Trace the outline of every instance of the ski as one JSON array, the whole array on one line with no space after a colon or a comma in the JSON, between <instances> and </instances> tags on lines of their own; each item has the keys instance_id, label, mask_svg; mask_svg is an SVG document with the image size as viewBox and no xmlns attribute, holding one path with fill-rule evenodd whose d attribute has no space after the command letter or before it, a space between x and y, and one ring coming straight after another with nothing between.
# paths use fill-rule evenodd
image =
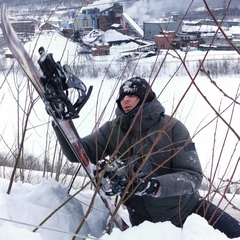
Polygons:
<instances>
[{"instance_id":1,"label":"ski","mask_svg":"<svg viewBox=\"0 0 240 240\"><path fill-rule=\"evenodd\" d=\"M87 95L84 96L86 100L79 98L80 100L74 104L74 108L77 108L77 112L72 109L72 106L64 96L58 96L56 91L51 95L51 87L48 83L44 84L48 78L43 78L33 61L21 43L7 16L5 4L4 6L3 4L1 14L1 20L3 33L5 41L13 56L17 61L27 76L45 105L47 110L48 114L52 116L54 122L60 130L70 148L84 169L89 178L93 179L90 165L90 161L80 141L72 119L76 118L81 108L85 103L89 96L91 89L89 90ZM115 205L113 204L112 200L99 190L98 193L100 197L114 219L114 222L118 228L122 231L126 230L129 226L116 211ZM67 67L66 66L65 72L69 75L72 80L71 84L80 91L80 94L83 94L82 89L85 87L83 83L75 81L76 80ZM47 59L43 48L38 50L41 56L38 63L43 71L46 65L42 66L40 65ZM56 70L60 77L59 81L62 81L61 76L61 72L56 65ZM97 187L96 181L93 180L93 184ZM61 111L57 111L59 107Z\"/></svg>"}]
</instances>

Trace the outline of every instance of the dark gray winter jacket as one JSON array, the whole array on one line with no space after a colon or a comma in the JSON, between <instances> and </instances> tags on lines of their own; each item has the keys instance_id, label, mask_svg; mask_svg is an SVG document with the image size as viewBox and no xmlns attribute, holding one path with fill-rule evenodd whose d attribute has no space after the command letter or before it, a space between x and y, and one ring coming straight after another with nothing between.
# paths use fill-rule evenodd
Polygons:
<instances>
[{"instance_id":1,"label":"dark gray winter jacket","mask_svg":"<svg viewBox=\"0 0 240 240\"><path fill-rule=\"evenodd\" d=\"M88 155L93 163L107 155L111 155L117 150L122 159L128 159L135 155L139 155L146 156L151 150L148 160L152 167L152 177L156 177L159 181L161 186L161 195L158 199L150 196L140 196L132 195L126 202L132 224L137 225L145 220L156 222L170 221L178 227L192 211L194 207L199 200L198 188L200 187L202 179L202 171L198 156L193 143L185 126L179 121L169 116L164 114L164 108L155 97L151 102L146 104L136 119L134 120L135 113L125 114L118 107L116 110L116 118L112 121L106 122L98 131L83 138L81 140ZM126 134L130 127L129 135ZM133 120L135 124L131 124Z\"/></svg>"}]
</instances>

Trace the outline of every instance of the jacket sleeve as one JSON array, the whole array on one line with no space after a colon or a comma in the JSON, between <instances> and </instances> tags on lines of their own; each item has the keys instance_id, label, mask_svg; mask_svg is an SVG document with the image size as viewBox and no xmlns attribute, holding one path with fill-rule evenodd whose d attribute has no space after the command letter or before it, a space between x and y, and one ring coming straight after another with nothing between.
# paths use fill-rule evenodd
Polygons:
<instances>
[{"instance_id":1,"label":"jacket sleeve","mask_svg":"<svg viewBox=\"0 0 240 240\"><path fill-rule=\"evenodd\" d=\"M109 137L108 132L109 134L108 128L109 130L108 126L109 122L106 122L105 124L98 129L98 131L94 132L93 133L88 135L80 140L88 156L93 164L96 164L97 161L102 159L108 155L108 148L107 148L109 140Z\"/></svg>"},{"instance_id":2,"label":"jacket sleeve","mask_svg":"<svg viewBox=\"0 0 240 240\"><path fill-rule=\"evenodd\" d=\"M97 161L103 158L106 154L106 148L108 136L107 138L104 134L104 133L109 131L106 131L107 125L109 123L105 123L97 132L95 132L83 138L81 138L78 136L81 143L82 143L83 147L92 163L96 164ZM53 128L62 150L64 155L66 156L69 161L74 162L78 162L78 161L73 152L70 148L57 125L53 124Z\"/></svg>"},{"instance_id":3,"label":"jacket sleeve","mask_svg":"<svg viewBox=\"0 0 240 240\"><path fill-rule=\"evenodd\" d=\"M67 158L69 161L74 162L79 162L74 153L69 146L67 142L62 133L57 125L53 122L52 125L54 131L56 135L58 141L61 147L63 153Z\"/></svg>"},{"instance_id":4,"label":"jacket sleeve","mask_svg":"<svg viewBox=\"0 0 240 240\"><path fill-rule=\"evenodd\" d=\"M198 190L201 184L202 180L202 170L201 166L195 146L190 137L188 131L184 125L180 121L176 121L170 132L173 147L171 163L172 171L171 173L167 174L157 177L160 183L161 187L161 198L165 197L178 196L190 194Z\"/></svg>"}]
</instances>

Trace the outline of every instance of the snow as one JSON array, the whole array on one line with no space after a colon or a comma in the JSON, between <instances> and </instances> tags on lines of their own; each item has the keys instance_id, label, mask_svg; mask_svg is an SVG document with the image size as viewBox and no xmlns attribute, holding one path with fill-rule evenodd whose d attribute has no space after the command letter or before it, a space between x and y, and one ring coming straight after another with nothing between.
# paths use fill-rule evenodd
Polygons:
<instances>
[{"instance_id":1,"label":"snow","mask_svg":"<svg viewBox=\"0 0 240 240\"><path fill-rule=\"evenodd\" d=\"M93 193L92 189L85 189L58 211L35 232L32 231L51 213L69 198L67 184L61 184L49 177L41 178L41 174L31 173L36 180L31 183L22 183L18 181L14 183L10 194L6 194L9 183L8 177L4 178L3 173L7 169L1 169L0 188L0 239L15 240L43 240L56 239L67 240L72 238L89 206ZM159 240L200 240L204 239L213 240L228 240L225 235L209 226L206 220L194 214L188 217L182 228L177 228L169 222L159 223L144 222L137 227L131 227L123 232L114 227L110 235L102 231L108 219L108 211L97 196L93 209L78 235L78 239L83 239L122 240L144 240L148 239ZM215 114L197 92L194 88L176 114L188 127L192 135L201 127L212 119ZM108 96L116 84L112 79L106 81L101 85L102 79L85 79L86 86L94 85L94 92L82 112L86 119L77 120L75 124L80 126L82 136L90 132L95 122L95 111L90 111L96 104L96 99L101 88L99 105L103 108ZM77 45L69 41L64 55L61 54L65 48L66 42L64 38L49 31L48 36L43 37L26 45L30 53L37 43L35 54L38 59L37 49L41 46L48 46L48 52L54 52L54 59L62 58L64 62L70 62L74 59L77 49ZM182 76L176 76L164 93L159 98L169 114L174 107L174 101L178 101L189 85L189 79ZM213 139L215 124L211 124L201 133L194 137L199 154L205 170L209 172L209 157L212 153ZM199 87L217 109L221 102L221 108L228 106L229 102L204 76L200 76L196 80ZM219 125L217 133L218 137L216 155L221 155L223 159L228 159L231 152L234 166L235 166L234 158L238 159L239 145L235 146L236 140L235 136L230 135L228 139L227 148L221 153L221 141L226 134L225 126ZM239 76L229 76L228 78L222 77L215 79L222 89L232 96L236 95L239 82ZM153 85L153 89L158 95L168 81L173 68L171 68L168 75L160 77ZM233 52L211 52L208 57L211 58L222 59L224 55L238 59L238 54ZM238 130L240 109L238 104L234 110L232 125ZM192 61L203 58L205 53L197 51L188 54L187 59ZM112 111L117 94L114 94L105 114L104 120L108 118ZM240 212L228 206L227 211L232 215L240 219ZM127 211L121 207L120 214L129 224ZM6 137L5 130L7 123L2 122L1 138ZM236 195L233 202L239 207L240 195ZM9 107L9 100L4 99L0 105ZM174 55L168 62L173 64L177 60ZM143 65L150 61L155 61L155 58L144 60ZM225 114L226 119L233 113L229 110ZM42 111L46 121L47 117L43 105ZM14 118L10 115L6 115L7 121ZM224 171L224 161L219 171ZM184 57L186 53L178 53ZM226 207L227 203L223 203L222 207ZM79 177L78 182L84 182ZM70 194L75 193L75 187ZM240 177L236 174L236 181ZM41 141L46 141L42 136ZM217 203L219 198L214 198ZM37 110L41 112L39 105ZM14 122L9 125L13 127Z\"/></svg>"},{"instance_id":2,"label":"snow","mask_svg":"<svg viewBox=\"0 0 240 240\"><path fill-rule=\"evenodd\" d=\"M46 217L63 203L69 196L66 188L51 178L42 180L39 184L33 185L26 183L14 183L11 195L5 194L10 181L0 178L0 205L1 209L0 216L0 239L16 240L20 239L29 240L44 240L53 239L70 240L75 234L76 229L82 220L92 196L93 192L90 190L85 190L78 194L76 198L71 200L40 227L37 231L33 232ZM151 223L146 221L137 227L131 227L122 233L118 228L114 228L110 235L106 233L102 235L103 227L107 220L107 210L98 197L95 205L89 217L81 230L77 235L81 240L84 236L88 239L117 240L146 240L147 238L161 240L200 240L204 239L215 240L227 240L228 238L222 233L212 228L206 221L206 220L195 214L190 215L187 219L182 229L175 226L169 222L157 223ZM127 210L121 209L121 215L127 220ZM239 202L240 197L237 197Z\"/></svg>"},{"instance_id":3,"label":"snow","mask_svg":"<svg viewBox=\"0 0 240 240\"><path fill-rule=\"evenodd\" d=\"M105 42L110 42L116 40L116 39L124 41L124 40L128 40L132 39L131 37L124 35L117 31L113 29L109 29L111 30L107 30L104 35L104 38Z\"/></svg>"},{"instance_id":4,"label":"snow","mask_svg":"<svg viewBox=\"0 0 240 240\"><path fill-rule=\"evenodd\" d=\"M104 34L104 32L98 29L93 29L92 31L87 34L87 35L82 38L83 42L90 43L94 42L94 41L100 37L100 36Z\"/></svg>"}]
</instances>

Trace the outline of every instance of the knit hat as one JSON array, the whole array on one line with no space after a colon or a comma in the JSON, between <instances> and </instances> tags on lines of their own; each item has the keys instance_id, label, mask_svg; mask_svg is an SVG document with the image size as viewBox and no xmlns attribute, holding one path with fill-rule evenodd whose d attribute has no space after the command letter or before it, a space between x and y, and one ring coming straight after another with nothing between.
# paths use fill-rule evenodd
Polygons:
<instances>
[{"instance_id":1,"label":"knit hat","mask_svg":"<svg viewBox=\"0 0 240 240\"><path fill-rule=\"evenodd\" d=\"M149 102L152 101L155 96L154 92L152 91L151 87L148 82L144 79L139 77L135 77L128 80L122 84L119 90L119 96L116 102L121 109L121 105L120 103L123 98L127 95L134 95L138 96L140 100L137 106L140 106L142 103L144 99L146 91L147 93L148 91L148 95L145 102Z\"/></svg>"}]
</instances>

